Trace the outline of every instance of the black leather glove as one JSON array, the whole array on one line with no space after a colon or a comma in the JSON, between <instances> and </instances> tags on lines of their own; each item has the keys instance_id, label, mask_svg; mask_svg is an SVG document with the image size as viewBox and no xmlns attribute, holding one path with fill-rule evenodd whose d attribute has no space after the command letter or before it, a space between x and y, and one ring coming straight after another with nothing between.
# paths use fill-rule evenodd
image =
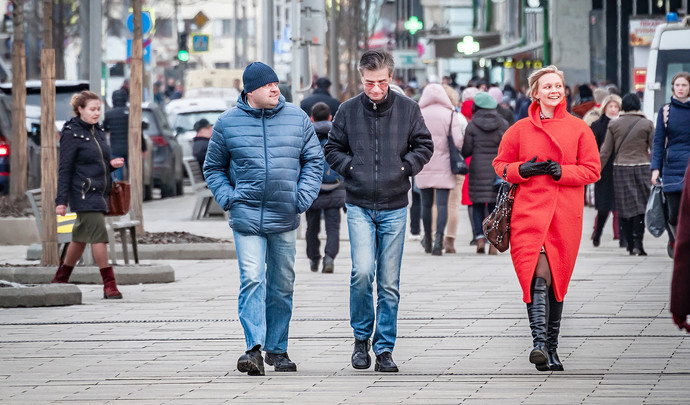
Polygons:
<instances>
[{"instance_id":1,"label":"black leather glove","mask_svg":"<svg viewBox=\"0 0 690 405\"><path fill-rule=\"evenodd\" d=\"M524 178L532 177L533 176L551 174L546 171L546 169L549 163L545 161L543 162L536 162L537 156L519 166L519 174Z\"/></svg>"},{"instance_id":2,"label":"black leather glove","mask_svg":"<svg viewBox=\"0 0 690 405\"><path fill-rule=\"evenodd\" d=\"M558 181L561 178L562 174L562 170L561 166L558 162L552 161L550 159L546 161L548 164L546 169L549 175L551 175L554 181Z\"/></svg>"}]
</instances>

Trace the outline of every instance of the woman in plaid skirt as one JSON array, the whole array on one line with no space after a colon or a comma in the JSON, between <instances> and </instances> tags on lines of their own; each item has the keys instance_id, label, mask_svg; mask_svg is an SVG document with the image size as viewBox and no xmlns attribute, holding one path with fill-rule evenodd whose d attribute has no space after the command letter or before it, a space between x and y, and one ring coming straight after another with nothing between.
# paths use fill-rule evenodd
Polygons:
<instances>
[{"instance_id":1,"label":"woman in plaid skirt","mask_svg":"<svg viewBox=\"0 0 690 405\"><path fill-rule=\"evenodd\" d=\"M630 93L623 97L621 106L623 111L619 119L612 121L608 128L606 137L600 152L602 167L613 158L613 169L615 201L620 221L628 243L629 255L646 256L643 246L643 238L645 230L644 215L647 202L650 194L651 180L649 176L650 170L650 155L654 134L654 124L646 118L641 109L641 103L635 94Z\"/></svg>"}]
</instances>

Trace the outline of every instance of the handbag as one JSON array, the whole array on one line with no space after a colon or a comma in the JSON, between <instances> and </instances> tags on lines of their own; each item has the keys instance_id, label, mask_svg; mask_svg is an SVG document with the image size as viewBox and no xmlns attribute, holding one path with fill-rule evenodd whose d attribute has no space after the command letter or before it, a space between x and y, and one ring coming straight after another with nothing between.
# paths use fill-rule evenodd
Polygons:
<instances>
[{"instance_id":1,"label":"handbag","mask_svg":"<svg viewBox=\"0 0 690 405\"><path fill-rule=\"evenodd\" d=\"M105 214L108 216L121 216L127 214L130 208L130 184L126 181L114 180L110 193L109 200L109 211Z\"/></svg>"},{"instance_id":2,"label":"handbag","mask_svg":"<svg viewBox=\"0 0 690 405\"><path fill-rule=\"evenodd\" d=\"M661 185L654 184L651 187L650 195L645 210L645 224L647 229L653 236L658 238L664 233L666 225L665 210L665 203Z\"/></svg>"},{"instance_id":3,"label":"handbag","mask_svg":"<svg viewBox=\"0 0 690 405\"><path fill-rule=\"evenodd\" d=\"M509 248L510 234L510 222L515 193L517 188L517 184L511 184L504 180L500 186L498 191L496 205L493 211L482 223L482 230L487 240L501 252L505 252Z\"/></svg>"},{"instance_id":4,"label":"handbag","mask_svg":"<svg viewBox=\"0 0 690 405\"><path fill-rule=\"evenodd\" d=\"M466 175L469 170L464 158L460 154L455 145L452 135L452 127L453 117L456 111L452 111L451 116L447 138L448 142L450 162L451 172L454 174Z\"/></svg>"}]
</instances>

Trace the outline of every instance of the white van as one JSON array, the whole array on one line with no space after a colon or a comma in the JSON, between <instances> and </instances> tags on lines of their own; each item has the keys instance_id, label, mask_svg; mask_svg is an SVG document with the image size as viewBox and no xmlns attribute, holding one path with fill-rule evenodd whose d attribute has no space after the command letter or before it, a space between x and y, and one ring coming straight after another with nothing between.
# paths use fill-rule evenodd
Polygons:
<instances>
[{"instance_id":1,"label":"white van","mask_svg":"<svg viewBox=\"0 0 690 405\"><path fill-rule=\"evenodd\" d=\"M174 132L177 140L181 146L184 157L191 157L193 139L196 135L196 131L194 131L194 124L201 119L205 117L213 126L220 114L228 109L227 104L222 99L216 98L184 98L170 101L165 108L166 115L168 116L168 121Z\"/></svg>"},{"instance_id":2,"label":"white van","mask_svg":"<svg viewBox=\"0 0 690 405\"><path fill-rule=\"evenodd\" d=\"M686 16L682 22L665 23L658 26L651 45L644 94L644 104L643 109L646 116L656 124L658 112L662 105L670 102L672 90L671 81L674 75L680 72L690 72L690 16Z\"/></svg>"}]
</instances>

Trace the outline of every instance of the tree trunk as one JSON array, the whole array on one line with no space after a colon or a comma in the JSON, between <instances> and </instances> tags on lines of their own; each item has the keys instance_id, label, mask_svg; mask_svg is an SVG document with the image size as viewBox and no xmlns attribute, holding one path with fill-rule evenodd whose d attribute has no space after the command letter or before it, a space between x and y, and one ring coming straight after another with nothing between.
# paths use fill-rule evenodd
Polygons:
<instances>
[{"instance_id":1,"label":"tree trunk","mask_svg":"<svg viewBox=\"0 0 690 405\"><path fill-rule=\"evenodd\" d=\"M57 0L57 10L58 12L57 19L54 19L54 32L53 47L55 50L56 68L56 79L65 79L65 73L64 54L65 50L65 27L68 22L64 14L64 0Z\"/></svg>"},{"instance_id":2,"label":"tree trunk","mask_svg":"<svg viewBox=\"0 0 690 405\"><path fill-rule=\"evenodd\" d=\"M14 39L12 47L12 125L11 148L10 197L17 199L23 199L27 188L27 133L25 124L26 114L25 106L26 96L25 80L26 76L25 55L23 27L23 1L15 0L13 6Z\"/></svg>"},{"instance_id":3,"label":"tree trunk","mask_svg":"<svg viewBox=\"0 0 690 405\"><path fill-rule=\"evenodd\" d=\"M142 158L141 147L142 125L141 115L143 64L142 22L141 11L142 0L132 0L134 34L132 42L132 51L130 79L130 92L128 154L129 179L131 188L131 205L132 217L140 221L137 232L144 233L142 202L143 198Z\"/></svg>"}]
</instances>

